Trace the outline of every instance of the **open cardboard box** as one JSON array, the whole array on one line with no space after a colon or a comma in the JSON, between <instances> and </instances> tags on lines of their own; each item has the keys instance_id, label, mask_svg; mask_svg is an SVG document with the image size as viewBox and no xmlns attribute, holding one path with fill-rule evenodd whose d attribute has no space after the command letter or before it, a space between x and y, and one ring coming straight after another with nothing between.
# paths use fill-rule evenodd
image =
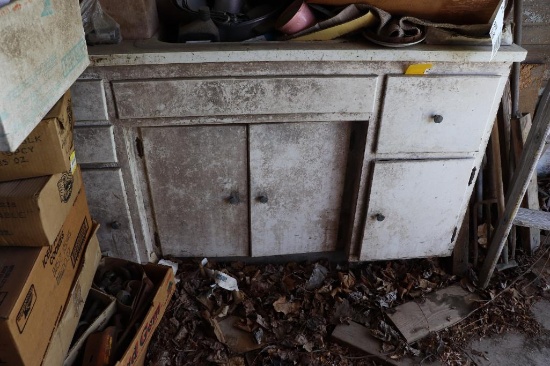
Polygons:
<instances>
[{"instance_id":1,"label":"open cardboard box","mask_svg":"<svg viewBox=\"0 0 550 366\"><path fill-rule=\"evenodd\" d=\"M118 366L138 366L144 364L147 349L153 334L159 323L168 305L175 290L175 283L173 270L171 267L152 264L147 264L142 266L144 271L147 276L154 284L152 298L143 319L137 323L140 325L136 333L131 336L129 345L121 353L119 350L120 358L114 363ZM88 329L76 342L69 352L64 365L72 365L78 357L79 351L85 347L85 339L96 330ZM98 330L105 328L108 317L102 314L100 323L101 327L95 328ZM116 261L118 264L123 265L130 262L120 259L106 258L106 260ZM91 290L95 297L99 293L108 296L96 289ZM120 311L121 304L117 302L117 311Z\"/></svg>"},{"instance_id":2,"label":"open cardboard box","mask_svg":"<svg viewBox=\"0 0 550 366\"><path fill-rule=\"evenodd\" d=\"M81 262L79 272L75 280L68 298L60 320L54 332L47 351L42 363L43 366L54 365L62 365L68 351L84 307L85 302L92 285L94 275L101 259L101 252L98 239L96 235L99 225L94 221L92 228L92 234L89 240Z\"/></svg>"}]
</instances>

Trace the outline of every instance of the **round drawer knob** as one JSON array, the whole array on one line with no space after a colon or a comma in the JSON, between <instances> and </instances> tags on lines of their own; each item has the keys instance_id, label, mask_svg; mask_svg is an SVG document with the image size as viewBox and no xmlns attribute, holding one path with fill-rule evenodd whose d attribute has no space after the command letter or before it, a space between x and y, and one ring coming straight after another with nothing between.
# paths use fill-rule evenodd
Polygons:
<instances>
[{"instance_id":1,"label":"round drawer knob","mask_svg":"<svg viewBox=\"0 0 550 366\"><path fill-rule=\"evenodd\" d=\"M258 197L259 202L264 204L268 202L268 198L267 195L262 195Z\"/></svg>"},{"instance_id":2,"label":"round drawer knob","mask_svg":"<svg viewBox=\"0 0 550 366\"><path fill-rule=\"evenodd\" d=\"M385 220L385 216L379 213L380 214L377 214L374 216L376 220L380 222Z\"/></svg>"},{"instance_id":3,"label":"round drawer knob","mask_svg":"<svg viewBox=\"0 0 550 366\"><path fill-rule=\"evenodd\" d=\"M116 230L120 229L122 225L121 224L121 223L117 221L114 221L109 224L109 225L111 228Z\"/></svg>"},{"instance_id":4,"label":"round drawer knob","mask_svg":"<svg viewBox=\"0 0 550 366\"><path fill-rule=\"evenodd\" d=\"M437 114L433 116L433 119L435 123L441 123L443 121L443 117L444 116L440 115Z\"/></svg>"}]
</instances>

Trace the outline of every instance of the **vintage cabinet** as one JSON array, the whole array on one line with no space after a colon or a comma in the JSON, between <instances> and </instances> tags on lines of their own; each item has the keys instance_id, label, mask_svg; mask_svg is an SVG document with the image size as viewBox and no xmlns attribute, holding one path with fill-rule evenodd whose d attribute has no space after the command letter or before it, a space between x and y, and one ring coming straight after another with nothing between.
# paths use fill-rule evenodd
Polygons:
<instances>
[{"instance_id":1,"label":"vintage cabinet","mask_svg":"<svg viewBox=\"0 0 550 366\"><path fill-rule=\"evenodd\" d=\"M344 252L351 261L450 255L469 199L512 61L523 60L525 52L517 46L503 47L492 61L490 49L482 47L448 48L424 45L398 50L351 43L290 43L195 45L169 45L154 40L91 48L92 65L72 88L77 124L77 159L81 161L93 215L104 224L99 235L105 252L145 262L157 255L226 257L264 256L324 252ZM410 64L432 62L431 70L425 75L405 75L405 71Z\"/></svg>"}]
</instances>

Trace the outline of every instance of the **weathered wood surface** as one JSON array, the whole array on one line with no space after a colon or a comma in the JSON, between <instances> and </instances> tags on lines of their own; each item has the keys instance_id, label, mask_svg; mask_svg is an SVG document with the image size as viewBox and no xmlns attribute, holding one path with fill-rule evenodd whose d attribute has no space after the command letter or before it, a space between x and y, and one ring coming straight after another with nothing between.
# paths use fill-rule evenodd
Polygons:
<instances>
[{"instance_id":1,"label":"weathered wood surface","mask_svg":"<svg viewBox=\"0 0 550 366\"><path fill-rule=\"evenodd\" d=\"M465 196L474 163L474 159L452 159L446 160L380 161L375 163L360 260L376 260L450 255L462 217L458 217L464 200L470 198ZM383 220L379 221L378 215L383 215Z\"/></svg>"},{"instance_id":2,"label":"weathered wood surface","mask_svg":"<svg viewBox=\"0 0 550 366\"><path fill-rule=\"evenodd\" d=\"M83 181L85 182L87 199L92 217L101 225L97 234L101 246L101 250L109 255L126 259L141 262L134 247L134 233L129 211L126 194L121 172L119 168L107 169L87 169L83 167L82 170Z\"/></svg>"},{"instance_id":3,"label":"weathered wood surface","mask_svg":"<svg viewBox=\"0 0 550 366\"><path fill-rule=\"evenodd\" d=\"M524 195L529 185L530 179L533 174L538 160L544 147L546 138L550 129L550 82L546 87L537 110L536 115L517 169L513 178L511 188L507 196L507 201L504 216L500 219L492 240L480 274L480 287L485 288L488 284L498 260L498 258L505 244L508 235L513 224L513 220L518 210Z\"/></svg>"},{"instance_id":4,"label":"weathered wood surface","mask_svg":"<svg viewBox=\"0 0 550 366\"><path fill-rule=\"evenodd\" d=\"M76 123L83 121L87 121L108 120L106 97L102 80L79 80L72 85L70 90L72 95L73 107Z\"/></svg>"},{"instance_id":5,"label":"weathered wood surface","mask_svg":"<svg viewBox=\"0 0 550 366\"><path fill-rule=\"evenodd\" d=\"M394 313L387 313L388 317L404 337L409 344L426 336L431 332L435 332L448 327L456 323L465 317L472 311L475 301L479 300L479 296L475 294L467 292L458 285L454 285L427 295L424 303L418 303L413 301L397 306Z\"/></svg>"},{"instance_id":6,"label":"weathered wood surface","mask_svg":"<svg viewBox=\"0 0 550 366\"><path fill-rule=\"evenodd\" d=\"M156 224L163 254L181 257L194 256L249 256L248 222L247 135L245 126L203 126L201 127L183 127L149 128L142 129L145 161ZM239 202L230 203L229 199L232 193L238 194Z\"/></svg>"},{"instance_id":7,"label":"weathered wood surface","mask_svg":"<svg viewBox=\"0 0 550 366\"><path fill-rule=\"evenodd\" d=\"M550 230L550 212L535 210L524 208L519 208L517 213L513 221L514 225L531 228L534 228L542 230ZM540 237L539 240L540 243Z\"/></svg>"},{"instance_id":8,"label":"weathered wood surface","mask_svg":"<svg viewBox=\"0 0 550 366\"><path fill-rule=\"evenodd\" d=\"M383 365L406 366L416 364L410 358L404 358L400 360L393 360L383 353L381 347L381 341L372 336L368 328L358 323L352 321L350 324L339 324L334 330L331 335L331 339L342 344L352 347L367 353L373 356L373 360L383 362Z\"/></svg>"},{"instance_id":9,"label":"weathered wood surface","mask_svg":"<svg viewBox=\"0 0 550 366\"><path fill-rule=\"evenodd\" d=\"M491 117L491 113L500 81L498 76L482 76L463 75L459 76L390 76L387 82L377 147L377 153L436 152L473 152L479 149L482 137ZM434 115L439 115L444 118L439 124L434 121Z\"/></svg>"},{"instance_id":10,"label":"weathered wood surface","mask_svg":"<svg viewBox=\"0 0 550 366\"><path fill-rule=\"evenodd\" d=\"M249 129L251 218L251 247L253 256L322 252L337 250L338 234L349 145L351 124L347 122L315 122L313 123L273 124L251 125ZM258 200L261 195L267 196L268 200L265 204Z\"/></svg>"},{"instance_id":11,"label":"weathered wood surface","mask_svg":"<svg viewBox=\"0 0 550 366\"><path fill-rule=\"evenodd\" d=\"M357 119L368 119L373 112L378 78L374 76L363 76L359 77L295 77L243 78L190 79L112 82L116 99L118 115L120 119L156 117L177 117L211 115L237 115L311 113L340 113L357 114Z\"/></svg>"},{"instance_id":12,"label":"weathered wood surface","mask_svg":"<svg viewBox=\"0 0 550 366\"><path fill-rule=\"evenodd\" d=\"M531 118L529 114L525 114L519 119L512 119L512 130L514 154L515 164L518 164L529 132L532 126ZM526 228L519 228L519 230L524 250L531 255L540 245L540 230L533 227L528 227ZM534 210L539 210L538 189L537 177L535 173L531 177L527 190L522 203L522 207Z\"/></svg>"},{"instance_id":13,"label":"weathered wood surface","mask_svg":"<svg viewBox=\"0 0 550 366\"><path fill-rule=\"evenodd\" d=\"M88 127L76 126L74 130L74 142L77 162L81 164L90 163L116 163L117 161L113 131L113 126L98 126Z\"/></svg>"}]
</instances>

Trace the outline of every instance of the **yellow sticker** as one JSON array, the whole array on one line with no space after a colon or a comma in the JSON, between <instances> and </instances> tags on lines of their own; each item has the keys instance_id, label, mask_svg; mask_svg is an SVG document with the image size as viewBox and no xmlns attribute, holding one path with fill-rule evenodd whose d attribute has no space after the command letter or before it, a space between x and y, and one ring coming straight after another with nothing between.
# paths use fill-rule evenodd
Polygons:
<instances>
[{"instance_id":1,"label":"yellow sticker","mask_svg":"<svg viewBox=\"0 0 550 366\"><path fill-rule=\"evenodd\" d=\"M75 171L77 166L76 157L75 151L73 150L70 155L70 168L71 174L74 174Z\"/></svg>"},{"instance_id":2,"label":"yellow sticker","mask_svg":"<svg viewBox=\"0 0 550 366\"><path fill-rule=\"evenodd\" d=\"M410 75L421 75L425 74L431 69L432 65L431 63L424 63L420 64L413 64L409 66L408 67L405 73L405 74Z\"/></svg>"}]
</instances>

